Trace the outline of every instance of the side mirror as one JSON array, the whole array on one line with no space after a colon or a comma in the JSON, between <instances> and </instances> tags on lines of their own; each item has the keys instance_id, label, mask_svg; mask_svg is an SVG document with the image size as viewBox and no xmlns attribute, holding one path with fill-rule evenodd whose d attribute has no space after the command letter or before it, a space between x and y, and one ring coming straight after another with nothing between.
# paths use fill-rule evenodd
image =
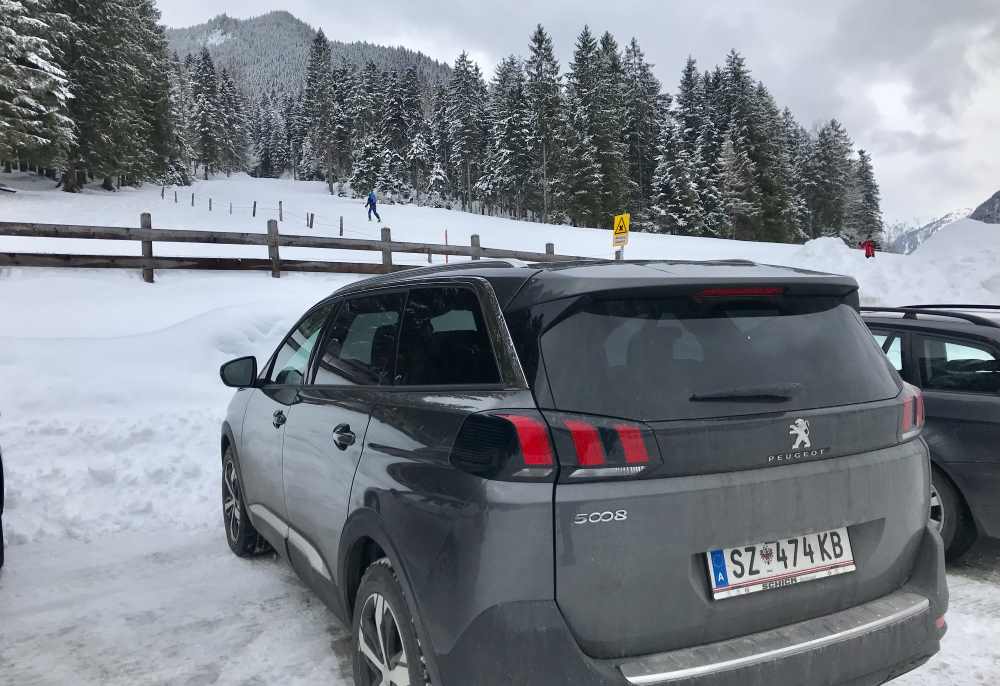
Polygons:
<instances>
[{"instance_id":1,"label":"side mirror","mask_svg":"<svg viewBox=\"0 0 1000 686\"><path fill-rule=\"evenodd\" d=\"M223 382L226 386L239 388L251 387L255 384L257 375L257 364L254 356L247 356L232 360L222 365L220 369L220 376Z\"/></svg>"}]
</instances>

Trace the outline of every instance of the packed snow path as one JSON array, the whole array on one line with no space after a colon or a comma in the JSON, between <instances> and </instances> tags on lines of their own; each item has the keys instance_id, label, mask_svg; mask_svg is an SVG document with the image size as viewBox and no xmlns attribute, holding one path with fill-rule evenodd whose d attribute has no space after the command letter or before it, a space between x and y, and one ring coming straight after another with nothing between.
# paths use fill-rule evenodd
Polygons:
<instances>
[{"instance_id":1,"label":"packed snow path","mask_svg":"<svg viewBox=\"0 0 1000 686\"><path fill-rule=\"evenodd\" d=\"M186 534L159 530L118 534L87 543L75 541L49 542L17 546L11 552L8 567L0 571L0 684L15 686L132 686L140 684L203 686L211 684L261 686L270 684L351 686L351 643L348 631L296 577L287 564L271 555L247 562L230 554L221 525L213 529L202 529ZM897 681L898 686L996 686L1000 675L1000 545L982 545L950 573L952 603L948 618L950 629L940 654L924 667Z\"/></svg>"}]
</instances>

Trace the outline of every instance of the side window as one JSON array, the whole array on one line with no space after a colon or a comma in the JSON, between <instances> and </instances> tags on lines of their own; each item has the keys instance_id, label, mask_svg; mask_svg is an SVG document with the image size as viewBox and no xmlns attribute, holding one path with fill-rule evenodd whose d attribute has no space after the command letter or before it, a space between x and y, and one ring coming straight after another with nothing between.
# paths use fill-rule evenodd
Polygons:
<instances>
[{"instance_id":1,"label":"side window","mask_svg":"<svg viewBox=\"0 0 1000 686\"><path fill-rule=\"evenodd\" d=\"M403 301L403 293L393 293L385 295L362 297L346 301L339 310L330 328L319 355L314 383L321 385L392 385L397 336Z\"/></svg>"},{"instance_id":2,"label":"side window","mask_svg":"<svg viewBox=\"0 0 1000 686\"><path fill-rule=\"evenodd\" d=\"M901 374L903 370L901 337L897 336L891 336L881 333L872 333L876 341L886 354L893 367Z\"/></svg>"},{"instance_id":3,"label":"side window","mask_svg":"<svg viewBox=\"0 0 1000 686\"><path fill-rule=\"evenodd\" d=\"M497 384L501 381L496 360L477 297L471 290L455 287L413 289L409 295L402 325L396 381L397 385L446 385Z\"/></svg>"},{"instance_id":4,"label":"side window","mask_svg":"<svg viewBox=\"0 0 1000 686\"><path fill-rule=\"evenodd\" d=\"M924 387L928 389L986 393L1000 393L1000 365L995 354L986 348L974 344L930 337L926 337L919 340L919 365Z\"/></svg>"},{"instance_id":5,"label":"side window","mask_svg":"<svg viewBox=\"0 0 1000 686\"><path fill-rule=\"evenodd\" d=\"M306 316L290 334L277 352L266 383L284 385L301 385L304 380L310 356L325 322L333 307L332 304L325 304L318 307Z\"/></svg>"}]
</instances>

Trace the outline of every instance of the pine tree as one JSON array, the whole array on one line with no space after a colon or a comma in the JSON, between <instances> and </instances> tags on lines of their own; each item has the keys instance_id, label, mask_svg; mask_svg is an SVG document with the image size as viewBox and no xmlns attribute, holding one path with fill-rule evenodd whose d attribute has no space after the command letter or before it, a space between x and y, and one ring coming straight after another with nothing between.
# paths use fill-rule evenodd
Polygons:
<instances>
[{"instance_id":1,"label":"pine tree","mask_svg":"<svg viewBox=\"0 0 1000 686\"><path fill-rule=\"evenodd\" d=\"M627 147L627 173L633 189L629 203L636 216L642 216L652 193L654 173L657 165L657 142L662 111L669 107L670 97L661 93L661 85L652 72L652 65L647 62L637 41L634 37L625 51L623 67L624 73L624 87L623 100L627 103L624 136Z\"/></svg>"},{"instance_id":2,"label":"pine tree","mask_svg":"<svg viewBox=\"0 0 1000 686\"><path fill-rule=\"evenodd\" d=\"M202 166L203 176L207 180L210 173L218 168L221 158L221 152L224 146L222 139L222 110L220 106L218 81L211 55L207 48L203 48L196 64L193 76L193 93L195 102L196 156Z\"/></svg>"},{"instance_id":3,"label":"pine tree","mask_svg":"<svg viewBox=\"0 0 1000 686\"><path fill-rule=\"evenodd\" d=\"M0 159L19 158L38 165L51 166L61 164L68 148L74 141L74 124L66 114L70 97L67 75L58 65L61 54L55 42L64 30L73 30L65 18L50 11L48 0L6 0L0 13Z\"/></svg>"},{"instance_id":4,"label":"pine tree","mask_svg":"<svg viewBox=\"0 0 1000 686\"><path fill-rule=\"evenodd\" d=\"M473 196L473 190L481 172L482 155L485 148L485 119L486 89L479 67L463 51L456 61L448 88L447 116L451 146L452 161L459 172L458 189L461 195L463 209L470 209Z\"/></svg>"},{"instance_id":5,"label":"pine tree","mask_svg":"<svg viewBox=\"0 0 1000 686\"><path fill-rule=\"evenodd\" d=\"M694 58L689 56L685 64L676 98L677 112L677 117L680 127L680 139L690 154L694 154L698 137L702 131L703 125L703 111L706 105L703 84L697 68L697 64Z\"/></svg>"},{"instance_id":6,"label":"pine tree","mask_svg":"<svg viewBox=\"0 0 1000 686\"><path fill-rule=\"evenodd\" d=\"M749 155L746 133L743 129L729 132L724 140L721 157L722 177L723 182L722 191L723 207L729 221L729 238L741 240L754 240L753 225L761 211L759 190L756 185L754 164Z\"/></svg>"},{"instance_id":7,"label":"pine tree","mask_svg":"<svg viewBox=\"0 0 1000 686\"><path fill-rule=\"evenodd\" d=\"M600 39L597 56L597 66L598 78L596 96L592 105L596 108L591 114L594 134L604 183L603 187L601 215L598 225L610 228L613 216L627 209L628 199L636 190L628 175L627 162L627 145L623 134L627 118L622 57L617 42L609 32L605 32Z\"/></svg>"},{"instance_id":8,"label":"pine tree","mask_svg":"<svg viewBox=\"0 0 1000 686\"><path fill-rule=\"evenodd\" d=\"M556 146L561 114L561 83L559 65L554 55L552 40L540 24L532 35L529 48L530 56L526 64L526 90L527 107L531 115L531 132L530 147L533 158L535 171L533 186L537 189L527 201L543 222L548 222L551 202L552 171L557 165L557 151Z\"/></svg>"},{"instance_id":9,"label":"pine tree","mask_svg":"<svg viewBox=\"0 0 1000 686\"><path fill-rule=\"evenodd\" d=\"M866 240L880 240L883 232L883 224L880 206L880 191L875 179L870 156L865 150L861 149L858 153L858 159L853 164L853 175L846 224L841 235L851 246Z\"/></svg>"},{"instance_id":10,"label":"pine tree","mask_svg":"<svg viewBox=\"0 0 1000 686\"><path fill-rule=\"evenodd\" d=\"M660 125L659 154L653 182L653 196L650 209L657 230L664 233L688 235L701 235L704 230L704 216L694 177L694 164L684 143L683 136L677 129L677 124L668 116Z\"/></svg>"},{"instance_id":11,"label":"pine tree","mask_svg":"<svg viewBox=\"0 0 1000 686\"><path fill-rule=\"evenodd\" d=\"M169 116L172 123L178 160L184 171L178 170L175 182L184 185L190 185L189 171L195 155L194 101L190 74L186 66L180 62L175 52L170 62L169 87L168 95L169 101Z\"/></svg>"},{"instance_id":12,"label":"pine tree","mask_svg":"<svg viewBox=\"0 0 1000 686\"><path fill-rule=\"evenodd\" d=\"M809 162L807 172L809 179L810 190L807 201L812 221L809 234L814 238L827 235L839 235L843 229L846 212L847 196L851 181L851 141L843 127L837 120L833 119L818 131Z\"/></svg>"},{"instance_id":13,"label":"pine tree","mask_svg":"<svg viewBox=\"0 0 1000 686\"><path fill-rule=\"evenodd\" d=\"M477 189L488 202L499 205L515 217L520 217L526 200L528 188L533 172L533 160L529 146L532 130L532 114L528 109L525 94L526 81L523 66L520 60L513 55L499 62L491 87L491 96L489 106L490 129L488 139L484 171L477 184Z\"/></svg>"},{"instance_id":14,"label":"pine tree","mask_svg":"<svg viewBox=\"0 0 1000 686\"><path fill-rule=\"evenodd\" d=\"M245 169L246 127L242 101L226 71L220 74L218 100L220 121L221 125L220 136L221 148L219 158L222 170L229 176L233 171L239 171Z\"/></svg>"}]
</instances>

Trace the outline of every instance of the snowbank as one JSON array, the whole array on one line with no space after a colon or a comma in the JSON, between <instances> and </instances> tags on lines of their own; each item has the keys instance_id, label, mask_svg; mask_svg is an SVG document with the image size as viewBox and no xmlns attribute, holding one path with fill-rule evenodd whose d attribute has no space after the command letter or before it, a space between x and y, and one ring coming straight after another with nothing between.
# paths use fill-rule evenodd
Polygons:
<instances>
[{"instance_id":1,"label":"snowbank","mask_svg":"<svg viewBox=\"0 0 1000 686\"><path fill-rule=\"evenodd\" d=\"M275 280L263 273L158 272L156 285L144 284L136 271L0 269L0 438L7 474L6 536L13 543L67 537L85 540L112 531L160 526L199 527L217 524L219 426L230 392L218 380L218 366L227 359L244 354L267 356L303 309L357 276L294 274ZM323 184L251 179L244 176L200 182L192 189L181 189L175 205L171 188L161 200L159 188L125 189L115 194L93 189L74 196L53 189L50 180L21 175L0 175L20 192L0 196L0 220L135 226L141 212L150 211L157 227L263 231L281 199L285 212L284 232L306 233L305 212L317 213L316 235L337 235L340 214L348 236L378 238L379 226L366 222L361 201L330 197ZM626 252L628 258L716 259L739 258L853 275L860 282L865 303L903 304L918 301L1000 301L1000 229L965 219L941 230L912 256L880 254L872 261L835 239L822 239L800 246L636 234ZM440 241L468 244L471 233L480 233L484 245L543 251L545 242L554 242L558 252L598 257L610 256L610 232L518 222L438 209L388 205L381 212L399 240ZM0 251L114 252L138 255L139 245L123 241L62 241L0 237ZM185 254L265 256L262 246L156 245L158 254ZM332 257L329 250L282 251L289 256ZM252 200L258 200L258 218L249 218ZM346 253L344 259L358 259L366 253ZM425 256L412 255L409 260L426 264Z\"/></svg>"}]
</instances>

